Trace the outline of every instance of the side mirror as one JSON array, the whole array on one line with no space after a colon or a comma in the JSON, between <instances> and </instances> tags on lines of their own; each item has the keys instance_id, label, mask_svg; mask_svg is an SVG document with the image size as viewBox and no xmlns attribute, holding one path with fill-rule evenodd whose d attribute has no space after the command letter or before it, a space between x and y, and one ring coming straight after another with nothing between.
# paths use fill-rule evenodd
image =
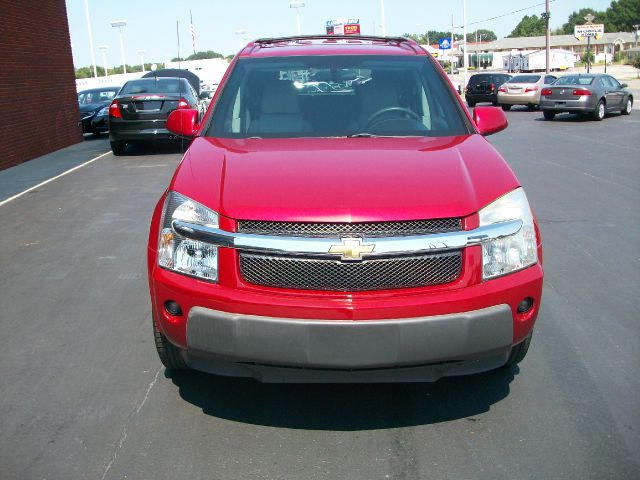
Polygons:
<instances>
[{"instance_id":1,"label":"side mirror","mask_svg":"<svg viewBox=\"0 0 640 480\"><path fill-rule=\"evenodd\" d=\"M508 121L503 111L497 107L475 107L473 113L473 120L480 134L486 136L502 131L508 126Z\"/></svg>"},{"instance_id":2,"label":"side mirror","mask_svg":"<svg viewBox=\"0 0 640 480\"><path fill-rule=\"evenodd\" d=\"M626 83L622 83L620 86L620 88L628 88L628 84Z\"/></svg>"},{"instance_id":3,"label":"side mirror","mask_svg":"<svg viewBox=\"0 0 640 480\"><path fill-rule=\"evenodd\" d=\"M171 132L179 136L191 138L194 137L199 128L198 121L198 111L195 109L177 109L170 113L167 119L166 127Z\"/></svg>"}]
</instances>

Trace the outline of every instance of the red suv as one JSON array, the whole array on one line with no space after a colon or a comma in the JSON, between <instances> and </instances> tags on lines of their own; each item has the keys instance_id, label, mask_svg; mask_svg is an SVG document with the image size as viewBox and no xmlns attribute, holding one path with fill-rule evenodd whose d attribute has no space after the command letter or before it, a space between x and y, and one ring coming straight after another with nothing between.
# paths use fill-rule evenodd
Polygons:
<instances>
[{"instance_id":1,"label":"red suv","mask_svg":"<svg viewBox=\"0 0 640 480\"><path fill-rule=\"evenodd\" d=\"M479 106L470 117L438 63L413 41L402 38L318 36L258 40L247 45L234 59L201 123L196 110L180 109L170 114L166 127L175 134L194 139L153 213L148 248L148 268L156 345L162 363L169 369L190 368L223 375L252 377L267 382L433 381L443 376L467 374L515 364L525 357L540 304L543 277L540 235L524 191L508 165L483 137L508 126L501 109Z\"/></svg>"}]
</instances>

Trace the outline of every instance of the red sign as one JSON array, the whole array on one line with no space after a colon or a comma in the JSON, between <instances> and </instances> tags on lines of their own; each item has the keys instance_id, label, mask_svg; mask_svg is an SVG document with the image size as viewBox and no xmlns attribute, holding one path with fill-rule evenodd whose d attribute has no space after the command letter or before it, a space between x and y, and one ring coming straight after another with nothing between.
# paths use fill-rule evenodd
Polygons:
<instances>
[{"instance_id":1,"label":"red sign","mask_svg":"<svg viewBox=\"0 0 640 480\"><path fill-rule=\"evenodd\" d=\"M360 24L345 24L344 27L344 34L347 35L359 35L360 33Z\"/></svg>"}]
</instances>

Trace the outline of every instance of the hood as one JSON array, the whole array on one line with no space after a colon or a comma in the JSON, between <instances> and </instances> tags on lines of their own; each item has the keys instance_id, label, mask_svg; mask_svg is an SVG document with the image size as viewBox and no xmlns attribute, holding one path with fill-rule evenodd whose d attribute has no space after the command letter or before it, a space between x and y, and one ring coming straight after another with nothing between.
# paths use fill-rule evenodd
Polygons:
<instances>
[{"instance_id":1,"label":"hood","mask_svg":"<svg viewBox=\"0 0 640 480\"><path fill-rule=\"evenodd\" d=\"M502 158L481 135L451 137L370 138L221 139L199 137L193 142L176 173L170 187L230 218L247 220L343 222L382 221L456 217L472 214L498 197L518 186L517 179Z\"/></svg>"}]
</instances>

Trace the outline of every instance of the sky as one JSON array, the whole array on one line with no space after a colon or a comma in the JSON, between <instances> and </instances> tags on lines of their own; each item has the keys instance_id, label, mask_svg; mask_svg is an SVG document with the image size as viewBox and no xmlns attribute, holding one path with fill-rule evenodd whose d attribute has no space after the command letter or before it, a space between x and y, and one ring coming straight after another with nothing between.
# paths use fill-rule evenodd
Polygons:
<instances>
[{"instance_id":1,"label":"sky","mask_svg":"<svg viewBox=\"0 0 640 480\"><path fill-rule=\"evenodd\" d=\"M126 62L131 65L141 63L140 50L144 50L144 62L164 62L179 55L186 57L193 52L189 26L191 12L196 33L196 51L211 50L227 55L234 54L240 49L240 43L254 38L293 35L297 33L296 10L289 7L289 0L66 0L67 11L75 67L92 65L91 53L85 6L85 1L89 8L96 64L102 66L102 53L97 46L107 46L106 56L108 67L122 64L118 28L111 27L110 22L116 20L126 20L127 24L122 30ZM427 30L450 30L452 18L458 32L463 22L463 0L384 0L386 34L423 33ZM357 17L360 21L362 34L382 34L381 0L305 0L305 7L300 9L301 34L324 34L326 20ZM544 11L544 0L515 0L507 1L466 0L468 33L480 27L492 30L500 37L508 35L524 15L539 14ZM610 0L550 0L551 28L556 28L564 24L571 12L588 7L604 11L610 4Z\"/></svg>"}]
</instances>

